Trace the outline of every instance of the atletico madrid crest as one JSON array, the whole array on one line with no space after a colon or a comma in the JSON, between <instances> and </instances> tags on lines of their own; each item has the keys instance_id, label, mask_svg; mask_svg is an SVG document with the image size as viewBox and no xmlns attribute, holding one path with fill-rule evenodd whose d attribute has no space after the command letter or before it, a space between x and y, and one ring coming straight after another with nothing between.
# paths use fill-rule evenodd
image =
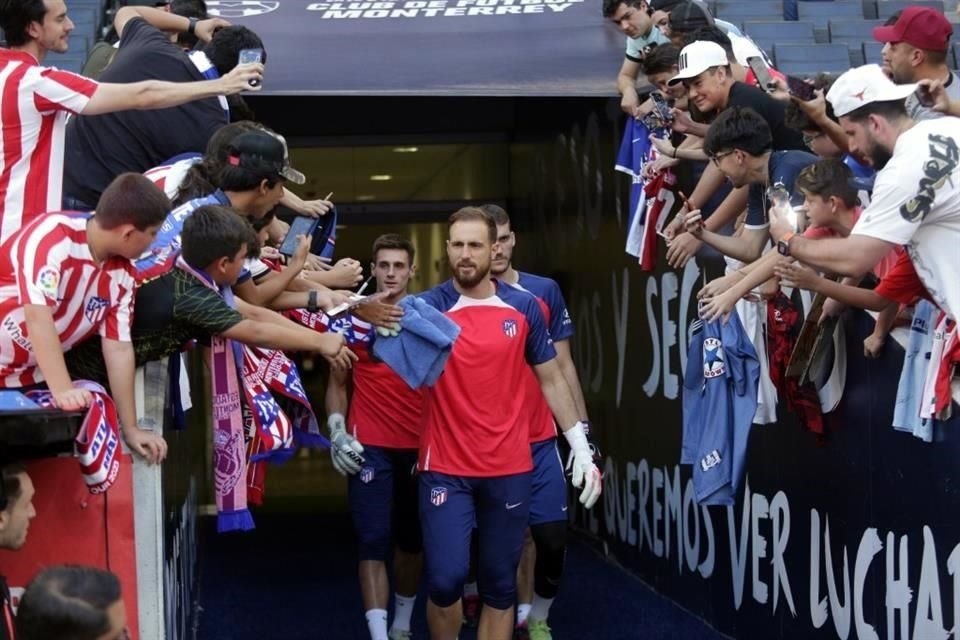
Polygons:
<instances>
[{"instance_id":1,"label":"atletico madrid crest","mask_svg":"<svg viewBox=\"0 0 960 640\"><path fill-rule=\"evenodd\" d=\"M373 480L375 476L375 470L371 467L365 467L360 470L359 478L363 484L369 484Z\"/></svg>"},{"instance_id":2,"label":"atletico madrid crest","mask_svg":"<svg viewBox=\"0 0 960 640\"><path fill-rule=\"evenodd\" d=\"M503 331L506 336L510 338L514 338L517 334L517 324L516 320L504 320L503 325Z\"/></svg>"},{"instance_id":3,"label":"atletico madrid crest","mask_svg":"<svg viewBox=\"0 0 960 640\"><path fill-rule=\"evenodd\" d=\"M443 487L431 488L431 495L430 499L431 503L435 506L441 506L446 502L447 498L447 489Z\"/></svg>"}]
</instances>

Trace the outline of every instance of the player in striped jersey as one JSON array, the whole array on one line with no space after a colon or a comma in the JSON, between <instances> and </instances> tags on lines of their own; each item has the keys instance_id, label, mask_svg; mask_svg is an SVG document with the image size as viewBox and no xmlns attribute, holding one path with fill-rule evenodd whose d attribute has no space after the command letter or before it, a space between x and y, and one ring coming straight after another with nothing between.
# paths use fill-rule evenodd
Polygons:
<instances>
[{"instance_id":1,"label":"player in striped jersey","mask_svg":"<svg viewBox=\"0 0 960 640\"><path fill-rule=\"evenodd\" d=\"M134 400L134 355L130 334L135 286L135 271L131 260L149 246L170 209L169 199L147 179L138 174L122 174L109 185L94 213L50 213L40 216L13 235L0 249L0 387L19 388L46 383L58 408L74 411L87 407L92 400L89 391L74 388L64 360L64 352L97 332L103 339L103 353L123 435L130 448L154 463L163 459L167 446L161 437L138 428Z\"/></svg>"},{"instance_id":2,"label":"player in striped jersey","mask_svg":"<svg viewBox=\"0 0 960 640\"><path fill-rule=\"evenodd\" d=\"M124 84L98 83L73 73L40 66L48 51L66 52L72 26L63 0L4 0L0 8L0 25L10 49L0 49L0 85L4 98L4 107L0 115L3 154L0 158L0 243L41 213L61 209L65 126L69 114L94 115L129 109L154 109L171 107L195 100L259 89L250 87L249 81L262 79L263 66L259 64L241 65L219 79L185 83L150 81ZM171 30L187 31L194 28L193 23L184 17L167 14ZM208 39L220 21L209 20L196 23L195 30L200 37Z\"/></svg>"},{"instance_id":3,"label":"player in striped jersey","mask_svg":"<svg viewBox=\"0 0 960 640\"><path fill-rule=\"evenodd\" d=\"M534 467L529 526L530 535L525 542L518 578L518 600L516 638L529 638L533 640L549 640L551 635L547 620L550 607L557 594L564 567L567 520L567 491L563 468L557 448L557 434L553 416L534 377L530 376L529 401L530 417L530 438ZM579 418L585 425L589 422L577 371L570 352L570 340L573 335L573 324L559 285L553 280L516 270L512 264L512 253L516 243L509 216L500 206L484 204L483 209L492 217L497 226L497 246L490 272L496 278L533 294L541 308L557 353L557 361L573 396Z\"/></svg>"}]
</instances>

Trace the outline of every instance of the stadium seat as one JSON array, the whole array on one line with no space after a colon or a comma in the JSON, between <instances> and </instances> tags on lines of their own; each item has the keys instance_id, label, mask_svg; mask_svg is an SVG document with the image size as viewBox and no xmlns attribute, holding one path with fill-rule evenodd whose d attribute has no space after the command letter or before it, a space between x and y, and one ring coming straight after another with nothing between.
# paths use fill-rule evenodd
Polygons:
<instances>
[{"instance_id":1,"label":"stadium seat","mask_svg":"<svg viewBox=\"0 0 960 640\"><path fill-rule=\"evenodd\" d=\"M762 41L792 43L814 43L814 38L813 22L766 21L755 21L751 20L744 22L745 33L755 41Z\"/></svg>"},{"instance_id":2,"label":"stadium seat","mask_svg":"<svg viewBox=\"0 0 960 640\"><path fill-rule=\"evenodd\" d=\"M877 5L878 19L885 20L894 14L908 7L915 6L920 6L933 8L941 12L945 11L942 0L878 0Z\"/></svg>"},{"instance_id":3,"label":"stadium seat","mask_svg":"<svg viewBox=\"0 0 960 640\"><path fill-rule=\"evenodd\" d=\"M863 42L862 47L865 64L882 64L882 56L881 54L883 46L881 43L875 42Z\"/></svg>"},{"instance_id":4,"label":"stadium seat","mask_svg":"<svg viewBox=\"0 0 960 640\"><path fill-rule=\"evenodd\" d=\"M863 6L859 0L852 2L838 0L834 2L799 2L799 20L813 22L816 36L818 41L825 42L829 39L828 24L830 20L848 19L853 20L863 20Z\"/></svg>"},{"instance_id":5,"label":"stadium seat","mask_svg":"<svg viewBox=\"0 0 960 640\"><path fill-rule=\"evenodd\" d=\"M851 67L848 47L844 44L822 44L812 47L808 45L777 44L774 48L774 60L776 68L784 73L799 76L812 76L821 72L844 72Z\"/></svg>"},{"instance_id":6,"label":"stadium seat","mask_svg":"<svg viewBox=\"0 0 960 640\"><path fill-rule=\"evenodd\" d=\"M760 21L783 20L783 0L750 0L745 2L726 0L717 0L715 17L731 22Z\"/></svg>"},{"instance_id":7,"label":"stadium seat","mask_svg":"<svg viewBox=\"0 0 960 640\"><path fill-rule=\"evenodd\" d=\"M829 40L832 43L846 44L848 46L852 65L857 66L864 64L862 43L873 41L872 31L877 26L882 25L882 21L872 20L831 20L828 22Z\"/></svg>"},{"instance_id":8,"label":"stadium seat","mask_svg":"<svg viewBox=\"0 0 960 640\"><path fill-rule=\"evenodd\" d=\"M954 42L951 46L951 50L947 60L948 64L952 70L957 70L960 65L960 42Z\"/></svg>"}]
</instances>

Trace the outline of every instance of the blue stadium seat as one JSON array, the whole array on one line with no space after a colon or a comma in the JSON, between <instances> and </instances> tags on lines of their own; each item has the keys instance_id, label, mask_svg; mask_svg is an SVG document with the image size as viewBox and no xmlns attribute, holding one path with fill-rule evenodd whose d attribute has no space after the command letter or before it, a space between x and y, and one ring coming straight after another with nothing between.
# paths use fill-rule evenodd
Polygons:
<instances>
[{"instance_id":1,"label":"blue stadium seat","mask_svg":"<svg viewBox=\"0 0 960 640\"><path fill-rule=\"evenodd\" d=\"M948 64L952 70L957 70L960 65L960 42L953 42L951 46L950 54L947 60Z\"/></svg>"},{"instance_id":2,"label":"blue stadium seat","mask_svg":"<svg viewBox=\"0 0 960 640\"><path fill-rule=\"evenodd\" d=\"M830 20L828 24L829 38L830 43L839 43L848 45L852 66L859 66L864 63L862 43L873 41L872 31L877 26L882 25L882 21L874 20Z\"/></svg>"},{"instance_id":3,"label":"blue stadium seat","mask_svg":"<svg viewBox=\"0 0 960 640\"><path fill-rule=\"evenodd\" d=\"M747 1L725 0L717 0L715 17L731 22L783 20L783 0L751 0Z\"/></svg>"},{"instance_id":4,"label":"blue stadium seat","mask_svg":"<svg viewBox=\"0 0 960 640\"><path fill-rule=\"evenodd\" d=\"M839 0L835 2L799 2L799 21L812 21L818 41L825 42L829 39L828 24L830 20L846 19L855 20L863 20L864 16L862 3L858 0L852 2Z\"/></svg>"},{"instance_id":5,"label":"blue stadium seat","mask_svg":"<svg viewBox=\"0 0 960 640\"><path fill-rule=\"evenodd\" d=\"M883 46L883 44L875 42L863 42L862 47L865 63L866 64L882 64L882 57L881 53Z\"/></svg>"},{"instance_id":6,"label":"blue stadium seat","mask_svg":"<svg viewBox=\"0 0 960 640\"><path fill-rule=\"evenodd\" d=\"M772 52L774 45L778 43L805 44L812 46L816 43L812 23L806 22L774 21L746 21L744 25L744 31L758 46L766 52Z\"/></svg>"},{"instance_id":7,"label":"blue stadium seat","mask_svg":"<svg viewBox=\"0 0 960 640\"><path fill-rule=\"evenodd\" d=\"M776 68L784 73L799 76L811 76L821 72L844 72L851 67L848 47L844 44L820 44L813 47L806 45L777 44L774 48L774 60Z\"/></svg>"},{"instance_id":8,"label":"blue stadium seat","mask_svg":"<svg viewBox=\"0 0 960 640\"><path fill-rule=\"evenodd\" d=\"M878 0L877 5L878 19L885 20L894 14L910 6L920 6L933 8L941 12L945 11L942 0Z\"/></svg>"}]
</instances>

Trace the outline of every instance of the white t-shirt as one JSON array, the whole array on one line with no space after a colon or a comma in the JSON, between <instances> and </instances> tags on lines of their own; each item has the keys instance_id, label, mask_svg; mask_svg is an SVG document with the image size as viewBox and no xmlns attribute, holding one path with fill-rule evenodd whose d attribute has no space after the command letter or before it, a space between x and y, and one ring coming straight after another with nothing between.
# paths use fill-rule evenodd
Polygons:
<instances>
[{"instance_id":1,"label":"white t-shirt","mask_svg":"<svg viewBox=\"0 0 960 640\"><path fill-rule=\"evenodd\" d=\"M877 175L871 202L852 229L852 234L878 238L894 244L905 245L920 278L936 303L954 319L960 318L960 286L957 281L960 264L958 249L960 245L960 118L944 117L917 123L897 139L892 158Z\"/></svg>"},{"instance_id":2,"label":"white t-shirt","mask_svg":"<svg viewBox=\"0 0 960 640\"><path fill-rule=\"evenodd\" d=\"M654 45L669 44L670 40L658 28L654 26L648 35L635 38L626 37L625 57L635 62L642 62L648 50Z\"/></svg>"}]
</instances>

